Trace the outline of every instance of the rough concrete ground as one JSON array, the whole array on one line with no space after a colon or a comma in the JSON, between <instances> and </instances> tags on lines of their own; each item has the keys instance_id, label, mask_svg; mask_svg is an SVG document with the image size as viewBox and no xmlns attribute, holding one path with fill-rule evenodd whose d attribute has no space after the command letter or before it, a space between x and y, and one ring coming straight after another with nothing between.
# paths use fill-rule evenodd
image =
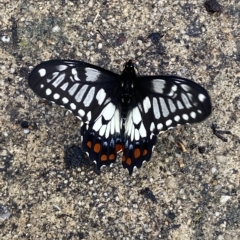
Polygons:
<instances>
[{"instance_id":1,"label":"rough concrete ground","mask_svg":"<svg viewBox=\"0 0 240 240\"><path fill-rule=\"evenodd\" d=\"M44 1L4 0L0 2L0 175L0 239L181 239L240 239L240 189L239 185L240 173L240 119L240 5L238 0L218 1L223 6L222 12L210 13L205 9L203 0L146 1L138 0L127 1L61 0ZM121 73L124 60L141 55L136 62L142 75L173 74L193 79L208 90L212 98L213 112L210 118L199 124L179 127L160 135L152 159L130 177L122 167L120 160L111 168L104 168L98 176L92 165L85 164L77 168L67 169L64 160L65 150L74 144L80 146L80 122L65 110L55 105L50 105L36 97L27 84L27 77L31 67L45 60L63 58L82 60ZM232 135L223 135L227 142L214 135L211 126L214 122L222 130L231 131ZM164 35L160 42L148 50L144 51L152 42L147 37L156 31ZM179 146L178 140L185 145L187 152L183 152ZM21 127L22 121L27 121L29 125L28 130ZM108 45L97 31L99 29L113 48Z\"/></svg>"}]
</instances>

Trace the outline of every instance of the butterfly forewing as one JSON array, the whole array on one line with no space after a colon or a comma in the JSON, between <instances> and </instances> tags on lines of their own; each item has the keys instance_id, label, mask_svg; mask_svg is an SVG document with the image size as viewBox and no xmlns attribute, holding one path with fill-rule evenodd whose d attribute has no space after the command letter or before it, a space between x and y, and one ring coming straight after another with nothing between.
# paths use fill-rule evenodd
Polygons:
<instances>
[{"instance_id":1,"label":"butterfly forewing","mask_svg":"<svg viewBox=\"0 0 240 240\"><path fill-rule=\"evenodd\" d=\"M29 77L29 85L37 95L64 107L71 111L83 121L83 123L90 123L95 121L109 102L111 102L114 97L119 94L118 86L119 84L118 75L114 73L93 65L78 61L62 60L53 60L51 61L43 62L32 71Z\"/></svg>"},{"instance_id":2,"label":"butterfly forewing","mask_svg":"<svg viewBox=\"0 0 240 240\"><path fill-rule=\"evenodd\" d=\"M173 76L156 76L152 77L138 77L137 80L139 83L136 87L135 94L137 103L146 127L146 131L157 133L182 124L200 122L210 115L211 111L211 104L209 95L204 88L190 80Z\"/></svg>"}]
</instances>

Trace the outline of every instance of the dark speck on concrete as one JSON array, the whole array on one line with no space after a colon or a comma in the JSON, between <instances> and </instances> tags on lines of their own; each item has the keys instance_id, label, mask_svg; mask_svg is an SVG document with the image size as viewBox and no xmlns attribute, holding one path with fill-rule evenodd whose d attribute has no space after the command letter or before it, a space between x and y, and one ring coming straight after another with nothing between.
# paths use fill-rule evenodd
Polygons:
<instances>
[{"instance_id":1,"label":"dark speck on concrete","mask_svg":"<svg viewBox=\"0 0 240 240\"><path fill-rule=\"evenodd\" d=\"M222 12L223 8L216 0L207 0L204 4L205 7L207 11L212 13L217 12Z\"/></svg>"}]
</instances>

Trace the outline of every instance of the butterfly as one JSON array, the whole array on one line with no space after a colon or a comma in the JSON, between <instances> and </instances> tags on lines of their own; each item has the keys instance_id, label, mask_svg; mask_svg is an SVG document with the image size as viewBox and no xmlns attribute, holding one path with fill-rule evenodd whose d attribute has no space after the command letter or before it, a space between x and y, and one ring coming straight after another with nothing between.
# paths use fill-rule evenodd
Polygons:
<instances>
[{"instance_id":1,"label":"butterfly","mask_svg":"<svg viewBox=\"0 0 240 240\"><path fill-rule=\"evenodd\" d=\"M64 107L69 110L81 120L82 149L88 154L89 159L96 162L97 169L104 165L108 166L116 161L118 153L122 151L122 165L132 174L134 167L140 168L143 162L150 160L159 133L165 131L178 125L200 122L207 118L211 112L211 102L210 97L206 90L196 83L190 80L175 76L137 76L132 59L125 63L124 69L121 75L112 72L91 64L82 61L66 60L50 60L39 64L32 71L29 76L28 82L31 89L39 96Z\"/></svg>"}]
</instances>

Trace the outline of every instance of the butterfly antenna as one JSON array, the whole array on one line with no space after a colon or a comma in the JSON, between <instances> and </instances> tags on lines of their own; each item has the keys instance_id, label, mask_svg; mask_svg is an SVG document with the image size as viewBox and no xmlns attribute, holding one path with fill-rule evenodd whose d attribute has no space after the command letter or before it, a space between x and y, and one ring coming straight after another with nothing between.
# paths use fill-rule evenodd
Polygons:
<instances>
[{"instance_id":1,"label":"butterfly antenna","mask_svg":"<svg viewBox=\"0 0 240 240\"><path fill-rule=\"evenodd\" d=\"M154 46L158 45L158 41L165 35L162 34L161 36L160 34L157 40L154 38L154 39L150 37L147 38L150 38L152 42L150 46L145 49L140 55L135 58L135 60L136 60L141 57L142 57L144 53L145 53L151 48Z\"/></svg>"},{"instance_id":2,"label":"butterfly antenna","mask_svg":"<svg viewBox=\"0 0 240 240\"><path fill-rule=\"evenodd\" d=\"M97 29L96 31L97 31L106 43L107 45L111 47L122 60L127 61L123 59L122 56L119 55L119 54L115 49L112 43L109 43L105 37L101 32L101 31Z\"/></svg>"},{"instance_id":3,"label":"butterfly antenna","mask_svg":"<svg viewBox=\"0 0 240 240\"><path fill-rule=\"evenodd\" d=\"M155 45L153 44L152 44L144 50L140 55L135 58L135 60L136 60L141 57L142 57L144 53L152 47Z\"/></svg>"}]
</instances>

